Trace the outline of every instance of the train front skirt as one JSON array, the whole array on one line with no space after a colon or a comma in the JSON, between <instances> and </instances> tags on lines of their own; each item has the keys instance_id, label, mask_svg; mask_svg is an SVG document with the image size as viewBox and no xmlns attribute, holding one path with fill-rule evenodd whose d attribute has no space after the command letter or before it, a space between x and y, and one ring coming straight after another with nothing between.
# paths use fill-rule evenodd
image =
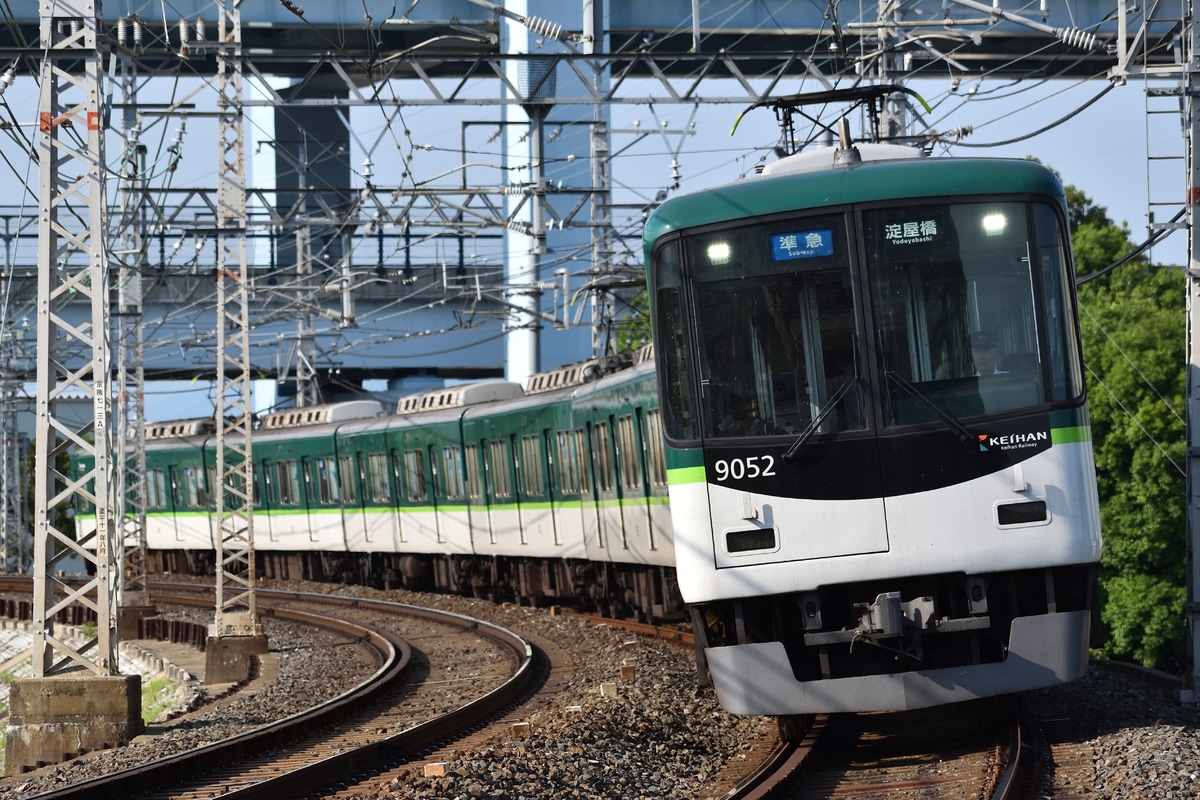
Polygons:
<instances>
[{"instance_id":1,"label":"train front skirt","mask_svg":"<svg viewBox=\"0 0 1200 800\"><path fill-rule=\"evenodd\" d=\"M706 648L705 653L713 684L723 709L735 714L784 716L817 713L909 710L989 696L1014 693L1076 680L1083 676L1087 670L1090 611L1084 610L1014 618L1007 652L1002 662L886 674L807 681L797 681L782 642L754 643Z\"/></svg>"}]
</instances>

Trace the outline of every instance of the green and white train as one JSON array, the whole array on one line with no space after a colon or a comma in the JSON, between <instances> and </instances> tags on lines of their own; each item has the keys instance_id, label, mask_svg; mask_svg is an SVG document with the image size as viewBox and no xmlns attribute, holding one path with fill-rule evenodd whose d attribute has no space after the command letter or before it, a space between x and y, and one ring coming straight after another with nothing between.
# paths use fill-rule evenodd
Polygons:
<instances>
[{"instance_id":1,"label":"green and white train","mask_svg":"<svg viewBox=\"0 0 1200 800\"><path fill-rule=\"evenodd\" d=\"M927 158L911 147L843 144L782 159L747 180L666 201L648 218L644 235L667 455L677 574L711 678L726 710L784 716L819 712L908 709L1042 687L1078 678L1086 669L1101 537L1063 185L1037 163L1016 160Z\"/></svg>"},{"instance_id":2,"label":"green and white train","mask_svg":"<svg viewBox=\"0 0 1200 800\"><path fill-rule=\"evenodd\" d=\"M339 581L454 592L532 604L559 603L644 619L684 618L675 578L664 449L652 363L643 355L641 362L605 376L596 360L533 376L527 389L510 382L487 382L450 387L401 398L394 413L364 400L285 410L264 416L253 434L255 497L253 524L257 575L270 578ZM148 570L202 575L214 572L215 437L212 419L148 424L146 449ZM76 524L82 532L94 528L94 516L81 509Z\"/></svg>"},{"instance_id":3,"label":"green and white train","mask_svg":"<svg viewBox=\"0 0 1200 800\"><path fill-rule=\"evenodd\" d=\"M781 159L750 179L664 202L647 221L644 243L655 331L654 358L604 375L595 361L534 377L527 388L496 381L405 397L394 414L360 401L273 413L253 432L255 556L259 575L436 589L528 603L561 603L653 620L692 616L701 678L710 678L724 707L736 713L788 716L822 712L907 709L1032 689L1074 680L1086 670L1101 540L1063 187L1053 173L1029 161L924 158L915 150L886 145L843 146ZM194 424L153 425L147 443L149 566L155 570L202 574L213 570L214 436ZM95 525L82 508L78 525Z\"/></svg>"}]
</instances>

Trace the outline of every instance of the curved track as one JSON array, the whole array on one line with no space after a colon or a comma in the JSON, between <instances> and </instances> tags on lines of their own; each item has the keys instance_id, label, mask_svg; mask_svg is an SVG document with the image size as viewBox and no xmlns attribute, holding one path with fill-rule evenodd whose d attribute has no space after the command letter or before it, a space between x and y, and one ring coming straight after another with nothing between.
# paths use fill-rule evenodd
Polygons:
<instances>
[{"instance_id":1,"label":"curved track","mask_svg":"<svg viewBox=\"0 0 1200 800\"><path fill-rule=\"evenodd\" d=\"M531 646L518 635L488 623L458 615L394 603L291 592L259 590L257 603L264 614L334 631L348 642L366 645L376 653L380 666L371 678L340 697L242 735L137 767L35 796L41 798L141 797L145 798L226 797L298 797L350 774L369 774L396 763L417 758L441 742L462 735L520 698L540 675ZM382 624L363 625L340 616L404 619L404 626L415 626L419 635L444 642L457 636L478 640L503 653L501 673L482 677L479 695L466 705L430 716L428 709L438 707L422 696L422 688L406 685L405 675L413 654L408 644ZM212 606L211 587L173 585L151 587L152 599L161 604ZM425 722L411 725L424 708Z\"/></svg>"},{"instance_id":2,"label":"curved track","mask_svg":"<svg viewBox=\"0 0 1200 800\"><path fill-rule=\"evenodd\" d=\"M1037 776L1037 757L1025 743L1029 740L1016 702L980 701L909 712L818 716L802 741L788 741L786 735L772 756L721 800L761 800L767 798L806 800L843 794L889 800L1018 800Z\"/></svg>"}]
</instances>

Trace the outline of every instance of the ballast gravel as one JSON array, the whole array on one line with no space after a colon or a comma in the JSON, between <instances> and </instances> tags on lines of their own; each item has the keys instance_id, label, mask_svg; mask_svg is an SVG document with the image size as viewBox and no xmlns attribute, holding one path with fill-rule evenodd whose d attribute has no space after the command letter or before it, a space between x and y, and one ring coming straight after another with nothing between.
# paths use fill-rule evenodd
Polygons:
<instances>
[{"instance_id":1,"label":"ballast gravel","mask_svg":"<svg viewBox=\"0 0 1200 800\"><path fill-rule=\"evenodd\" d=\"M389 784L359 790L356 797L384 800L395 798L573 800L644 797L706 800L719 797L730 785L728 774L746 772L754 759L753 750L776 731L773 719L737 717L723 713L710 690L697 693L691 650L644 639L631 648L628 635L543 610L498 606L483 600L290 582L280 588L382 598L457 612L572 647L579 657L575 679L547 707L530 718L527 737L507 737L452 753L439 767L444 774L427 776L417 768ZM1075 684L1029 693L1024 704L1054 748L1054 764L1049 768L1039 797L1126 800L1192 800L1200 796L1200 709L1180 703L1168 683L1146 683L1100 665ZM273 619L267 634L280 668L274 686L235 698L221 708L191 716L160 736L140 737L134 744L0 781L0 800L22 800L64 785L182 751L291 714L317 696L334 696L362 679L370 669L345 648L331 647ZM623 681L620 667L634 665L636 678Z\"/></svg>"}]
</instances>

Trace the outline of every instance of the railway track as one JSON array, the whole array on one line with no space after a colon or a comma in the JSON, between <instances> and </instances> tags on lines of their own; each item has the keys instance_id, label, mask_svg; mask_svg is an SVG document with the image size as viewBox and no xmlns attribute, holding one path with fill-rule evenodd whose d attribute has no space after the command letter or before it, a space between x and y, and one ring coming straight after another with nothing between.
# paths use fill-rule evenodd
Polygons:
<instances>
[{"instance_id":1,"label":"railway track","mask_svg":"<svg viewBox=\"0 0 1200 800\"><path fill-rule=\"evenodd\" d=\"M289 718L273 722L251 732L137 767L36 795L41 799L108 797L167 798L222 797L256 798L305 797L316 788L343 780L346 775L366 775L422 758L441 744L476 729L530 692L531 685L545 677L545 667L526 640L500 627L459 615L380 601L264 590L258 593L258 606L265 615L335 631L345 645L370 647L380 664L375 673L348 693ZM465 646L479 654L463 679L479 683L478 697L466 704L446 709L439 683L449 679L437 664L439 650L462 652ZM159 604L212 606L211 588L174 585L150 588L154 600ZM413 676L414 651L406 639L416 643L427 659L424 676ZM404 627L405 638L388 629Z\"/></svg>"},{"instance_id":2,"label":"railway track","mask_svg":"<svg viewBox=\"0 0 1200 800\"><path fill-rule=\"evenodd\" d=\"M459 753L498 737L509 737L574 680L577 655L570 642L559 643L525 632L526 642L510 656L510 672L519 666L526 675L524 694L513 680L516 698L496 693L488 708L479 703L455 713L455 709L439 709L439 697L415 696L397 712L403 719L388 736L372 735L369 742L361 742L361 730L378 731L390 727L377 716L360 714L343 725L349 733L334 732L330 723L315 722L319 734L287 748L240 737L207 750L213 754L209 764L174 757L141 769L40 794L35 797L125 796L175 798L224 796L251 797L361 797L363 791L405 779L425 765L453 761ZM364 629L383 630L396 609L409 607L367 598L341 598L311 592L259 589L258 602L263 617L318 622L331 616L353 615L352 623ZM161 607L183 605L208 608L214 603L211 586L187 583L157 583L150 586L151 599ZM637 649L634 640L646 635L690 646L691 634L676 628L628 623L597 617L565 614L584 618L589 625L636 633L629 641L616 639L619 648ZM430 640L442 638L444 634L404 632L415 650L428 651ZM464 617L449 615L472 635L486 625ZM432 708L448 714L414 726L414 716ZM365 634L351 627L340 634L344 642L366 640ZM244 761L247 753L259 753L249 762L226 767L231 751ZM21 593L30 587L0 581L0 590ZM176 776L197 773L203 776L195 784L183 785ZM445 677L429 674L426 682L436 684ZM356 705L357 700L346 696L343 705ZM383 664L382 647L376 657ZM287 732L273 738L287 739Z\"/></svg>"},{"instance_id":3,"label":"railway track","mask_svg":"<svg viewBox=\"0 0 1200 800\"><path fill-rule=\"evenodd\" d=\"M526 632L524 642L511 646L504 675L493 676L489 685L511 684L517 697L500 692L462 708L442 708L436 686L468 676L436 674L431 651L423 683L431 689L377 687L374 691L391 699L367 707L359 694L348 695L323 705L352 707L357 713L325 717L319 708L280 723L277 735L261 731L214 745L199 761L178 757L35 797L131 796L161 798L186 798L211 796L357 798L375 795L381 786L402 785L426 765L453 764L462 753L497 737L518 738L517 730L573 681L575 655L569 643L538 640ZM894 714L850 715L809 720L786 719L778 742L763 741L744 757L749 773L741 778L722 774L723 786L707 785L706 798L808 798L848 792L863 798L1017 798L1021 772L1019 729L996 731L1000 715L980 713L981 703L965 716L960 707ZM395 614L416 608L375 599L334 597L308 592L261 589L258 597L264 616L322 625L337 631L343 644L370 644L380 665L369 684L404 660L404 638L420 653L432 650L434 643L457 635L475 637L491 627L454 613L438 631L422 622L406 622L404 637L386 631L399 628ZM212 606L212 588L201 584L154 584L150 591L158 604ZM608 626L688 644L690 634L670 627L634 625L587 616L588 624ZM178 775L200 775L194 785L180 784ZM412 674L398 679L407 685L416 681Z\"/></svg>"},{"instance_id":4,"label":"railway track","mask_svg":"<svg viewBox=\"0 0 1200 800\"><path fill-rule=\"evenodd\" d=\"M804 738L798 741L782 739L774 754L722 800L815 800L839 795L884 800L1021 800L1039 777L1038 757L1015 701L1002 699L966 703L908 712L825 715L816 718Z\"/></svg>"}]
</instances>

